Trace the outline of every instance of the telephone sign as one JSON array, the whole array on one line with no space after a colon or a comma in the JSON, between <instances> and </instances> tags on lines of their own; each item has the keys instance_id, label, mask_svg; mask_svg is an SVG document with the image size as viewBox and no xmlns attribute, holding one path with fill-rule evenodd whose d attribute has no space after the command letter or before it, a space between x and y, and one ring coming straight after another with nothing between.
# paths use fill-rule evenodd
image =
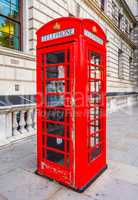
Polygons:
<instances>
[{"instance_id":1,"label":"telephone sign","mask_svg":"<svg viewBox=\"0 0 138 200\"><path fill-rule=\"evenodd\" d=\"M70 29L68 29L54 33L53 33L46 35L42 36L42 42L54 39L65 37L69 36L74 34L74 29L72 28Z\"/></svg>"},{"instance_id":2,"label":"telephone sign","mask_svg":"<svg viewBox=\"0 0 138 200\"><path fill-rule=\"evenodd\" d=\"M37 32L37 116L37 173L43 176L46 176L78 191L81 192L107 168L106 161L106 37L104 32L97 23L89 19L83 19L67 17L63 17L49 22L42 27Z\"/></svg>"}]
</instances>

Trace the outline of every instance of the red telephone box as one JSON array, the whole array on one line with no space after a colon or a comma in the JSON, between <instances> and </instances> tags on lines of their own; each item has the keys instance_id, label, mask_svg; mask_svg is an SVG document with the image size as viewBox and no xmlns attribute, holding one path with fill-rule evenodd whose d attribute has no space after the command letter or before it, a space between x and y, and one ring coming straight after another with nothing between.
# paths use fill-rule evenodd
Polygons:
<instances>
[{"instance_id":1,"label":"red telephone box","mask_svg":"<svg viewBox=\"0 0 138 200\"><path fill-rule=\"evenodd\" d=\"M38 123L37 134L37 152L38 160L37 173L55 180L76 190L81 192L107 168L106 161L106 37L104 32L97 23L89 19L83 19L67 17L63 17L49 22L37 31L37 113L38 111L37 119Z\"/></svg>"}]
</instances>

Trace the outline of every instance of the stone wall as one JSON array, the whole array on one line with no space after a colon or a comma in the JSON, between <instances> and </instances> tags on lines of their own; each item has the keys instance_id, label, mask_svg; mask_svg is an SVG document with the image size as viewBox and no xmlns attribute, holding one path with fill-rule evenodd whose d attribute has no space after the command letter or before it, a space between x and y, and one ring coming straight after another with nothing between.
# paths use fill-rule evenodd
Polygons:
<instances>
[{"instance_id":1,"label":"stone wall","mask_svg":"<svg viewBox=\"0 0 138 200\"><path fill-rule=\"evenodd\" d=\"M5 48L1 47L0 48L0 96L15 95L34 95L36 90L35 82L36 80L36 73L35 69L36 69L35 57L31 55L24 53Z\"/></svg>"}]
</instances>

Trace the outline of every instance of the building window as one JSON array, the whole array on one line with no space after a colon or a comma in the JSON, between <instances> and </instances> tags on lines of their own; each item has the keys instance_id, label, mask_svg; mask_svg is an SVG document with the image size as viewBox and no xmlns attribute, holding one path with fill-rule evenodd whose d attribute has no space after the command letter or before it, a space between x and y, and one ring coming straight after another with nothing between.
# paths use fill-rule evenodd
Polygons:
<instances>
[{"instance_id":1,"label":"building window","mask_svg":"<svg viewBox=\"0 0 138 200\"><path fill-rule=\"evenodd\" d=\"M118 26L120 30L122 27L122 20L123 16L119 11L118 22Z\"/></svg>"},{"instance_id":2,"label":"building window","mask_svg":"<svg viewBox=\"0 0 138 200\"><path fill-rule=\"evenodd\" d=\"M119 10L117 6L113 0L112 3L112 15L115 20L118 21Z\"/></svg>"},{"instance_id":3,"label":"building window","mask_svg":"<svg viewBox=\"0 0 138 200\"><path fill-rule=\"evenodd\" d=\"M101 0L101 8L104 12L105 6L105 0Z\"/></svg>"},{"instance_id":4,"label":"building window","mask_svg":"<svg viewBox=\"0 0 138 200\"><path fill-rule=\"evenodd\" d=\"M121 79L125 78L123 76L123 52L120 48L118 51L118 77Z\"/></svg>"},{"instance_id":5,"label":"building window","mask_svg":"<svg viewBox=\"0 0 138 200\"><path fill-rule=\"evenodd\" d=\"M125 17L125 33L129 34L129 23L127 19Z\"/></svg>"},{"instance_id":6,"label":"building window","mask_svg":"<svg viewBox=\"0 0 138 200\"><path fill-rule=\"evenodd\" d=\"M135 81L135 74L134 64L133 60L134 62L134 57L132 53L132 56L129 57L129 80L131 81Z\"/></svg>"},{"instance_id":7,"label":"building window","mask_svg":"<svg viewBox=\"0 0 138 200\"><path fill-rule=\"evenodd\" d=\"M19 0L0 0L0 45L6 47L14 49L19 50L21 49L20 44L20 31L21 27L20 22L20 17Z\"/></svg>"}]
</instances>

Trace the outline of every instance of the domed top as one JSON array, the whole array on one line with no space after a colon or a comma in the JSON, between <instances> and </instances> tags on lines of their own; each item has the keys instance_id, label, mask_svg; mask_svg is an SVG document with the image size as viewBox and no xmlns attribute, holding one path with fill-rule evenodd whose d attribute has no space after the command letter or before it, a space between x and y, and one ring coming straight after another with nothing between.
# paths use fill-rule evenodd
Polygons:
<instances>
[{"instance_id":1,"label":"domed top","mask_svg":"<svg viewBox=\"0 0 138 200\"><path fill-rule=\"evenodd\" d=\"M54 41L60 38L62 39L63 38L68 37L68 39L72 39L73 37L77 37L81 35L83 35L97 42L102 45L105 45L106 41L106 36L102 28L94 21L90 19L71 17L63 17L55 19L51 21L50 21L44 25L36 32L38 39L38 43L44 43L53 40L51 41L55 40Z\"/></svg>"}]
</instances>

